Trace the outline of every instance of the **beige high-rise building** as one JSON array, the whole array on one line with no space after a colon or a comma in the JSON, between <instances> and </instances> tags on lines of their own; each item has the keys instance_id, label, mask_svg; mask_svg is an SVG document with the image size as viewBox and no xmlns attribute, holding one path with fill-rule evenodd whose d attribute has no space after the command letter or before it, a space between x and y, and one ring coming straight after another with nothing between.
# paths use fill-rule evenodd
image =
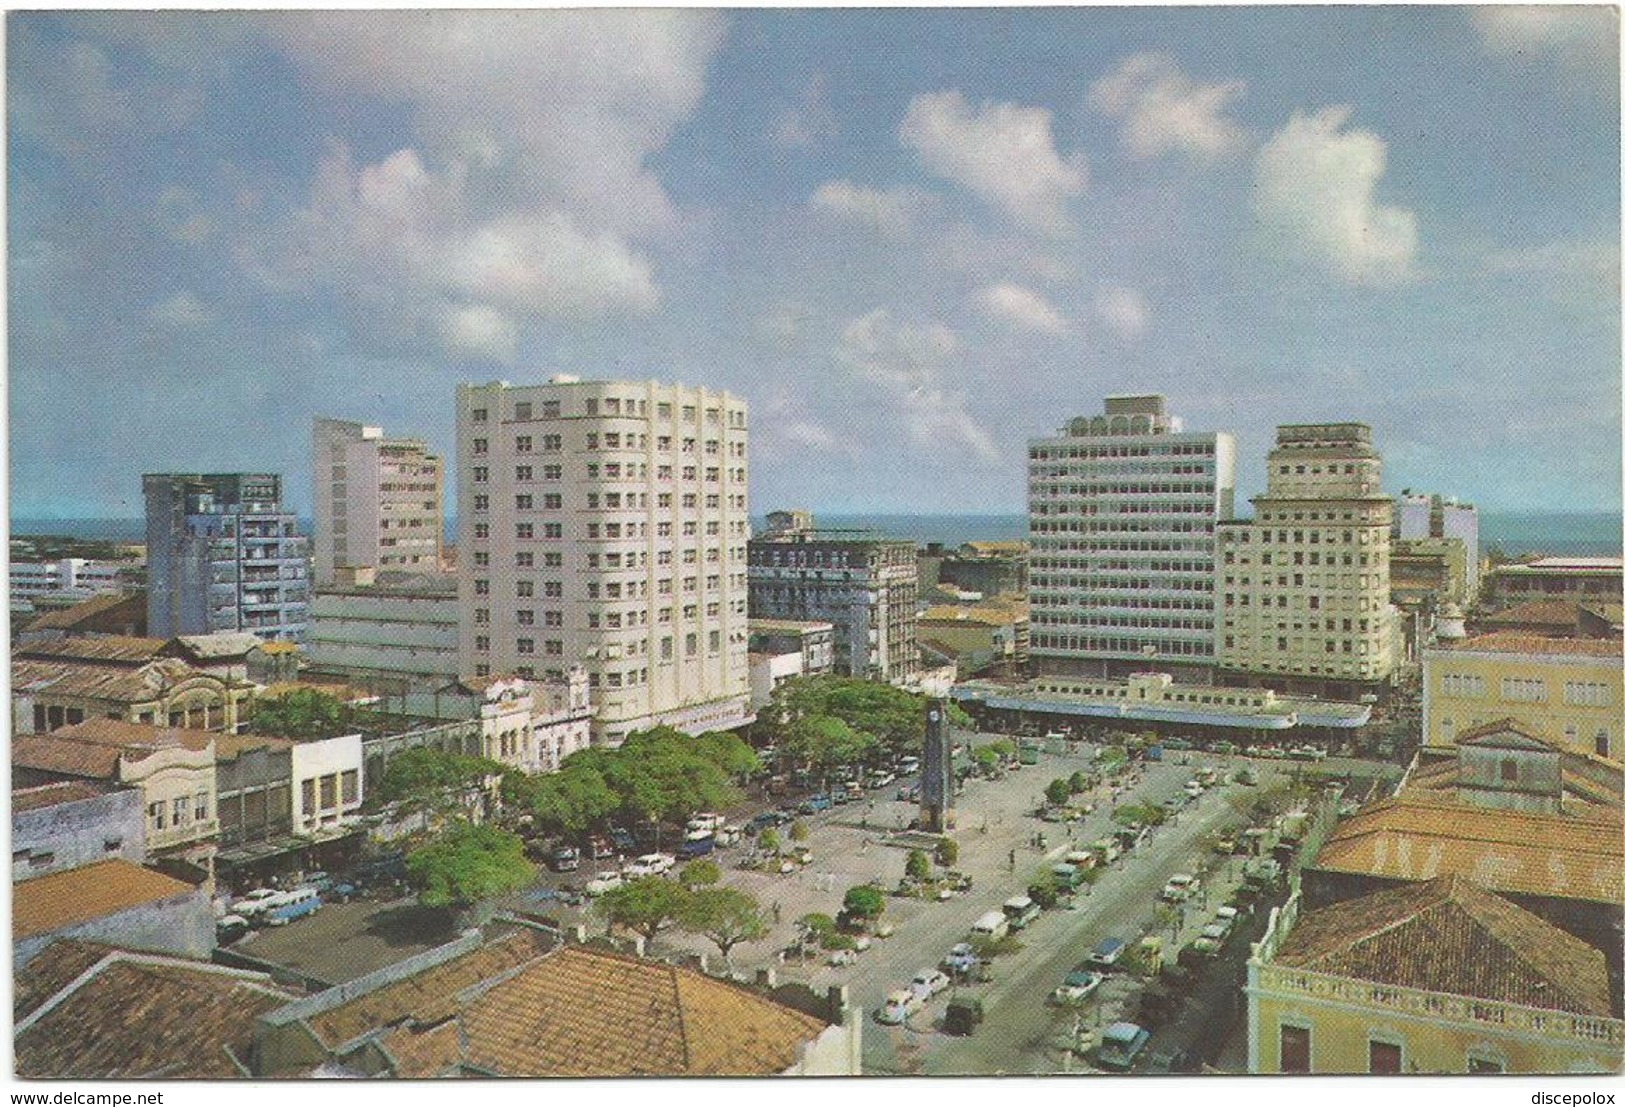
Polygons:
<instances>
[{"instance_id":1,"label":"beige high-rise building","mask_svg":"<svg viewBox=\"0 0 1625 1107\"><path fill-rule=\"evenodd\" d=\"M734 727L749 721L746 543L749 538L746 404L729 393L649 382L587 381L560 375L541 385L460 385L457 392L459 669L468 679L509 674L557 681L576 663L586 668L596 712L593 741L616 746L631 732L663 724L694 733Z\"/></svg>"},{"instance_id":2,"label":"beige high-rise building","mask_svg":"<svg viewBox=\"0 0 1625 1107\"><path fill-rule=\"evenodd\" d=\"M1367 425L1349 423L1281 426L1269 458L1267 493L1254 498L1255 519L1219 524L1217 653L1221 682L1316 693L1340 700L1376 691L1390 679L1396 663L1396 621L1389 597L1389 565L1393 501L1381 492L1381 461Z\"/></svg>"},{"instance_id":3,"label":"beige high-rise building","mask_svg":"<svg viewBox=\"0 0 1625 1107\"><path fill-rule=\"evenodd\" d=\"M313 552L315 581L318 588L334 584L344 575L354 584L358 571L363 583L372 571L437 572L441 562L443 499L443 461L416 439L386 439L381 428L321 417L315 421L313 466L315 525Z\"/></svg>"}]
</instances>

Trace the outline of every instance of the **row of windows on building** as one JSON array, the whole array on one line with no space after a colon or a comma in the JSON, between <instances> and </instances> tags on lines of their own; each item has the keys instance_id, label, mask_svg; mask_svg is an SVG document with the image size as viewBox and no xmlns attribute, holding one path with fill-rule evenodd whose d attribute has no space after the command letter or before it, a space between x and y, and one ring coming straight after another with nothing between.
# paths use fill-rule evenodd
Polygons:
<instances>
[{"instance_id":1,"label":"row of windows on building","mask_svg":"<svg viewBox=\"0 0 1625 1107\"><path fill-rule=\"evenodd\" d=\"M646 533L646 523L602 523L606 535L613 529L613 537L619 537L624 526L627 531L626 537L640 537ZM535 510L537 501L534 494L522 493L515 496L515 509L522 511ZM547 494L542 497L543 510L563 510L562 496L558 494ZM491 511L490 495L481 493L473 496L473 510L477 512ZM694 511L699 505L698 495L692 493L681 496L681 507ZM727 497L728 508L744 511L746 498L741 495ZM672 494L657 494L657 507L664 510L672 508ZM720 509L722 501L720 496L709 495L705 497L705 508L712 510ZM657 534L662 537L671 535L671 522L657 524ZM597 537L601 523L589 523L589 537ZM733 527L735 534L743 534L742 527ZM694 534L693 529L685 529L684 534ZM482 536L476 529L476 539ZM487 530L482 537L490 537Z\"/></svg>"},{"instance_id":2,"label":"row of windows on building","mask_svg":"<svg viewBox=\"0 0 1625 1107\"><path fill-rule=\"evenodd\" d=\"M200 792L195 795L185 795L152 802L147 805L148 828L156 832L210 822L210 798L208 792Z\"/></svg>"},{"instance_id":3,"label":"row of windows on building","mask_svg":"<svg viewBox=\"0 0 1625 1107\"><path fill-rule=\"evenodd\" d=\"M1160 522L1120 519L1103 521L1086 521L1068 520L1046 524L1045 533L1058 535L1085 534L1101 536L1082 542L1061 538L1039 538L1034 540L1032 549L1077 550L1091 550L1102 544L1122 541L1133 535L1148 534L1189 534L1207 537L1210 542L1214 529L1212 521L1190 520L1168 520Z\"/></svg>"},{"instance_id":4,"label":"row of windows on building","mask_svg":"<svg viewBox=\"0 0 1625 1107\"><path fill-rule=\"evenodd\" d=\"M1508 678L1500 679L1499 690L1500 699L1507 702L1547 702L1548 688L1545 680L1536 678ZM1570 682L1564 682L1563 703L1572 706L1612 706L1611 692L1608 684L1597 682ZM1470 674L1443 674L1439 680L1439 687L1442 694L1448 697L1481 699L1486 697L1488 685L1484 677Z\"/></svg>"},{"instance_id":5,"label":"row of windows on building","mask_svg":"<svg viewBox=\"0 0 1625 1107\"><path fill-rule=\"evenodd\" d=\"M1283 573L1274 577L1273 586L1280 588L1304 588L1306 579L1310 588L1320 588L1324 579L1324 587L1329 589L1338 587L1338 575L1329 574L1324 578L1319 574ZM1355 574L1344 574L1341 578L1341 588L1351 591L1357 587L1363 591L1375 588L1380 590L1386 587L1384 574L1358 574L1358 586ZM1259 576L1258 585L1265 588L1273 587L1269 576ZM1253 582L1252 576L1244 575L1239 578L1240 586L1249 587ZM1237 584L1238 578L1226 575L1224 582L1227 586ZM1232 594L1226 593L1226 604L1231 603ZM1244 602L1247 594L1241 593ZM1319 599L1312 595L1310 599Z\"/></svg>"},{"instance_id":6,"label":"row of windows on building","mask_svg":"<svg viewBox=\"0 0 1625 1107\"><path fill-rule=\"evenodd\" d=\"M1308 1074L1312 1072L1311 1030L1306 1027L1283 1025L1280 1029L1280 1071L1284 1074ZM1401 1074L1405 1071L1404 1050L1401 1042L1370 1037L1368 1041L1368 1073L1383 1075ZM1463 1056L1463 1071L1469 1074L1489 1074L1506 1072L1506 1061L1502 1055L1485 1050L1468 1049Z\"/></svg>"},{"instance_id":7,"label":"row of windows on building","mask_svg":"<svg viewBox=\"0 0 1625 1107\"><path fill-rule=\"evenodd\" d=\"M590 417L601 415L646 417L648 413L647 402L640 398L587 398L584 404L584 413ZM528 421L536 417L547 418L560 418L566 414L561 400L545 400L538 405L529 401L517 401L513 404L511 421ZM682 422L691 424L698 423L698 408L694 405L681 405L680 409L674 409L673 403L661 401L655 404L655 418L670 420L676 410L680 410ZM705 424L715 426L722 426L722 409L708 406L704 411ZM726 413L728 426L738 428L745 427L745 414L743 410L731 410ZM489 422L489 408L473 408L470 413L471 421L477 423Z\"/></svg>"},{"instance_id":8,"label":"row of windows on building","mask_svg":"<svg viewBox=\"0 0 1625 1107\"><path fill-rule=\"evenodd\" d=\"M1033 647L1056 652L1082 652L1138 655L1152 659L1158 656L1205 657L1212 657L1212 645L1210 640L1203 638L1193 640L1078 636L1033 633L1031 643Z\"/></svg>"},{"instance_id":9,"label":"row of windows on building","mask_svg":"<svg viewBox=\"0 0 1625 1107\"><path fill-rule=\"evenodd\" d=\"M1083 447L1079 446L1039 446L1029 449L1030 460L1086 460L1189 456L1213 457L1215 446L1211 443L1167 443L1155 445L1110 445Z\"/></svg>"},{"instance_id":10,"label":"row of windows on building","mask_svg":"<svg viewBox=\"0 0 1625 1107\"><path fill-rule=\"evenodd\" d=\"M1211 515L1214 506L1206 499L1194 501L1149 503L1137 500L1114 503L1107 501L1092 502L1088 504L1070 504L1066 502L1051 504L1036 502L1029 505L1033 516L1063 516L1074 515L1083 517L1119 515L1154 515L1161 516L1181 514ZM1054 524L1035 521L1031 524L1033 530L1041 532ZM1159 526L1151 529L1161 530L1169 528Z\"/></svg>"},{"instance_id":11,"label":"row of windows on building","mask_svg":"<svg viewBox=\"0 0 1625 1107\"><path fill-rule=\"evenodd\" d=\"M1082 593L1097 593L1123 590L1140 591L1157 589L1168 590L1174 586L1165 578L1154 579L1147 577L1097 577L1090 580L1086 589L1074 586L1062 591L1049 591L1034 582L1031 600L1033 604L1054 603L1085 605L1088 597ZM1210 592L1214 590L1211 578L1199 574L1194 577L1178 582L1178 592Z\"/></svg>"},{"instance_id":12,"label":"row of windows on building","mask_svg":"<svg viewBox=\"0 0 1625 1107\"><path fill-rule=\"evenodd\" d=\"M1365 641L1356 642L1350 639L1325 639L1324 644L1324 654L1334 654L1339 652L1339 646L1343 654L1352 654L1367 655L1370 651L1371 642ZM1288 638L1278 636L1275 640L1275 653L1304 653L1305 638L1295 636L1289 640L1293 644L1289 650ZM1270 653L1268 637L1249 640L1248 644L1255 652ZM1225 635L1224 646L1226 650L1237 650L1236 639L1231 635ZM1312 626L1308 628L1312 634L1316 629Z\"/></svg>"},{"instance_id":13,"label":"row of windows on building","mask_svg":"<svg viewBox=\"0 0 1625 1107\"><path fill-rule=\"evenodd\" d=\"M636 609L623 612L587 612L586 617L586 629L621 629L649 624L649 609ZM536 625L537 608L516 608L513 613L516 625L527 626ZM549 627L561 627L565 626L563 611L543 609L541 625ZM716 600L703 604L706 619L721 618L724 605ZM491 608L475 608L474 613L474 625L479 626L491 625ZM681 617L685 620L698 619L702 604L694 603L681 605ZM657 623L666 624L673 622L675 608L665 607L657 610ZM742 617L746 612L746 603L742 600L736 600L727 605L732 614Z\"/></svg>"},{"instance_id":14,"label":"row of windows on building","mask_svg":"<svg viewBox=\"0 0 1625 1107\"><path fill-rule=\"evenodd\" d=\"M1136 594L1128 597L1113 597L1109 606L1120 609L1132 609L1203 612L1211 614L1211 603L1196 597L1186 596L1162 597ZM1052 617L1050 621L1057 622L1079 621L1077 616L1066 616L1063 612ZM1064 609L1065 604L1055 604L1056 609Z\"/></svg>"},{"instance_id":15,"label":"row of windows on building","mask_svg":"<svg viewBox=\"0 0 1625 1107\"><path fill-rule=\"evenodd\" d=\"M1190 482L1186 481L1141 483L1102 482L1098 483L1049 483L1036 480L1029 483L1029 495L1034 496L1045 496L1052 498L1072 496L1155 495L1196 495L1211 496L1214 490L1212 482Z\"/></svg>"}]
</instances>

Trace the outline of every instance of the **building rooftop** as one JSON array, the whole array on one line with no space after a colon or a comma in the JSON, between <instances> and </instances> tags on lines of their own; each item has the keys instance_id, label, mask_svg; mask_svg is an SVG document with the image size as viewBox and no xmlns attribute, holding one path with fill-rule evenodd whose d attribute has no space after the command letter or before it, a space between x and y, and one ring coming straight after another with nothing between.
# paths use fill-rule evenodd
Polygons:
<instances>
[{"instance_id":1,"label":"building rooftop","mask_svg":"<svg viewBox=\"0 0 1625 1107\"><path fill-rule=\"evenodd\" d=\"M58 942L17 972L17 1001L30 1003L30 1015L21 1015L14 1032L15 1068L19 1076L38 1079L221 1079L247 1077L256 1019L294 999L262 974L72 942Z\"/></svg>"},{"instance_id":2,"label":"building rooftop","mask_svg":"<svg viewBox=\"0 0 1625 1107\"><path fill-rule=\"evenodd\" d=\"M1024 541L987 541L977 540L963 543L957 548L964 554L980 557L1005 557L1021 555L1029 552L1029 544Z\"/></svg>"},{"instance_id":3,"label":"building rooftop","mask_svg":"<svg viewBox=\"0 0 1625 1107\"><path fill-rule=\"evenodd\" d=\"M258 749L290 749L299 744L296 740L271 736L247 734L234 735L218 734L215 738L216 759L234 759L246 752Z\"/></svg>"},{"instance_id":4,"label":"building rooftop","mask_svg":"<svg viewBox=\"0 0 1625 1107\"><path fill-rule=\"evenodd\" d=\"M1536 573L1606 572L1619 573L1625 572L1625 558L1615 557L1544 557L1528 563L1496 566L1495 572L1519 574Z\"/></svg>"},{"instance_id":5,"label":"building rooftop","mask_svg":"<svg viewBox=\"0 0 1625 1107\"><path fill-rule=\"evenodd\" d=\"M46 784L28 788L14 789L11 794L11 804L13 815L34 810L39 810L64 804L97 799L120 790L113 785L85 780L72 780Z\"/></svg>"},{"instance_id":6,"label":"building rooftop","mask_svg":"<svg viewBox=\"0 0 1625 1107\"><path fill-rule=\"evenodd\" d=\"M782 619L751 616L748 620L748 627L751 632L772 632L795 633L833 631L833 624L827 621Z\"/></svg>"},{"instance_id":7,"label":"building rooftop","mask_svg":"<svg viewBox=\"0 0 1625 1107\"><path fill-rule=\"evenodd\" d=\"M1625 657L1625 643L1618 639L1593 639L1559 638L1505 631L1496 631L1463 639L1439 642L1433 649L1457 652L1483 652L1565 656Z\"/></svg>"},{"instance_id":8,"label":"building rooftop","mask_svg":"<svg viewBox=\"0 0 1625 1107\"><path fill-rule=\"evenodd\" d=\"M1466 806L1427 793L1426 788L1373 803L1337 827L1324 844L1313 866L1319 870L1416 881L1452 874L1470 875L1482 881L1491 891L1618 904L1625 893L1625 839L1619 810L1588 815L1548 815Z\"/></svg>"},{"instance_id":9,"label":"building rooftop","mask_svg":"<svg viewBox=\"0 0 1625 1107\"><path fill-rule=\"evenodd\" d=\"M1607 1018L1612 1013L1606 958L1601 951L1459 875L1453 875L1366 895L1303 914L1279 950L1274 963L1395 986Z\"/></svg>"},{"instance_id":10,"label":"building rooftop","mask_svg":"<svg viewBox=\"0 0 1625 1107\"><path fill-rule=\"evenodd\" d=\"M1622 605L1562 600L1536 600L1517 604L1478 620L1478 625L1489 633L1508 630L1559 638L1572 637L1597 637L1587 632L1587 626L1600 621L1607 624L1610 630L1617 628L1621 622Z\"/></svg>"},{"instance_id":11,"label":"building rooftop","mask_svg":"<svg viewBox=\"0 0 1625 1107\"><path fill-rule=\"evenodd\" d=\"M122 615L144 625L146 620L146 598L144 593L125 593L109 592L94 597L69 607L44 614L29 622L25 629L30 632L44 630L72 630L103 617L117 618Z\"/></svg>"},{"instance_id":12,"label":"building rooftop","mask_svg":"<svg viewBox=\"0 0 1625 1107\"><path fill-rule=\"evenodd\" d=\"M13 657L27 659L55 660L139 666L158 657L166 645L165 640L147 637L106 636L93 638L74 637L23 644L14 650Z\"/></svg>"},{"instance_id":13,"label":"building rooftop","mask_svg":"<svg viewBox=\"0 0 1625 1107\"><path fill-rule=\"evenodd\" d=\"M919 624L934 623L950 624L957 623L979 624L989 626L1002 626L1027 619L1029 615L1027 604L999 601L988 601L983 603L960 605L948 604L934 605L918 616Z\"/></svg>"},{"instance_id":14,"label":"building rooftop","mask_svg":"<svg viewBox=\"0 0 1625 1107\"><path fill-rule=\"evenodd\" d=\"M11 763L15 767L111 781L117 777L120 759L136 762L159 750L182 748L202 753L216 736L210 732L125 723L117 720L96 718L46 734L16 735L12 741Z\"/></svg>"},{"instance_id":15,"label":"building rooftop","mask_svg":"<svg viewBox=\"0 0 1625 1107\"><path fill-rule=\"evenodd\" d=\"M263 647L263 641L251 633L221 632L212 634L179 636L172 640L176 646L199 660L214 660L245 657L252 651Z\"/></svg>"},{"instance_id":16,"label":"building rooftop","mask_svg":"<svg viewBox=\"0 0 1625 1107\"><path fill-rule=\"evenodd\" d=\"M193 886L122 859L111 859L15 883L12 889L14 942L49 933L146 904L194 892Z\"/></svg>"},{"instance_id":17,"label":"building rooftop","mask_svg":"<svg viewBox=\"0 0 1625 1107\"><path fill-rule=\"evenodd\" d=\"M157 658L132 669L85 662L14 659L11 665L12 689L14 695L20 692L37 692L60 696L76 696L122 703L141 703L160 697L165 691L186 680L197 678L220 680L224 679L201 673L178 658Z\"/></svg>"}]
</instances>

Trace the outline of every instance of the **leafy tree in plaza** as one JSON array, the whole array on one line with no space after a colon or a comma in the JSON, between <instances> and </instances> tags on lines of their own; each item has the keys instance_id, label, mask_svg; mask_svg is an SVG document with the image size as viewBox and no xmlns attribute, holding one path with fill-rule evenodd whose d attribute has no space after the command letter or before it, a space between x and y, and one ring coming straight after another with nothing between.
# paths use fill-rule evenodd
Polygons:
<instances>
[{"instance_id":1,"label":"leafy tree in plaza","mask_svg":"<svg viewBox=\"0 0 1625 1107\"><path fill-rule=\"evenodd\" d=\"M529 787L531 812L538 823L548 830L572 836L580 835L621 808L621 799L596 768L585 762L576 763L573 757L566 761L560 772L533 778Z\"/></svg>"},{"instance_id":2,"label":"leafy tree in plaza","mask_svg":"<svg viewBox=\"0 0 1625 1107\"><path fill-rule=\"evenodd\" d=\"M767 934L768 928L758 901L749 894L737 889L725 887L707 887L691 892L678 913L678 924L689 932L703 935L716 945L727 963L731 974L731 951L737 944L759 940Z\"/></svg>"},{"instance_id":3,"label":"leafy tree in plaza","mask_svg":"<svg viewBox=\"0 0 1625 1107\"><path fill-rule=\"evenodd\" d=\"M923 850L916 849L910 851L905 862L905 875L914 880L921 881L929 879L932 871L932 864L930 858Z\"/></svg>"},{"instance_id":4,"label":"leafy tree in plaza","mask_svg":"<svg viewBox=\"0 0 1625 1107\"><path fill-rule=\"evenodd\" d=\"M254 702L248 718L249 729L255 734L292 739L324 737L333 737L352 729L355 723L368 714L333 695L315 688L293 688L280 696L260 698Z\"/></svg>"},{"instance_id":5,"label":"leafy tree in plaza","mask_svg":"<svg viewBox=\"0 0 1625 1107\"><path fill-rule=\"evenodd\" d=\"M450 906L462 907L519 890L534 880L535 868L524 856L523 843L518 836L491 826L458 822L433 841L408 855L405 862L410 882L419 890L419 903L432 907Z\"/></svg>"},{"instance_id":6,"label":"leafy tree in plaza","mask_svg":"<svg viewBox=\"0 0 1625 1107\"><path fill-rule=\"evenodd\" d=\"M975 748L972 752L972 759L980 770L986 775L992 772L999 766L1001 759L998 752L990 745L984 745Z\"/></svg>"},{"instance_id":7,"label":"leafy tree in plaza","mask_svg":"<svg viewBox=\"0 0 1625 1107\"><path fill-rule=\"evenodd\" d=\"M1028 886L1027 894L1036 904L1045 909L1053 908L1059 900L1060 888L1053 873L1048 868L1038 872Z\"/></svg>"},{"instance_id":8,"label":"leafy tree in plaza","mask_svg":"<svg viewBox=\"0 0 1625 1107\"><path fill-rule=\"evenodd\" d=\"M1066 778L1056 778L1049 783L1045 790L1045 797L1049 804L1056 806L1064 805L1073 793Z\"/></svg>"},{"instance_id":9,"label":"leafy tree in plaza","mask_svg":"<svg viewBox=\"0 0 1625 1107\"><path fill-rule=\"evenodd\" d=\"M730 732L718 731L691 737L687 740L698 755L718 767L731 778L743 778L761 772L764 766L758 754L736 735Z\"/></svg>"},{"instance_id":10,"label":"leafy tree in plaza","mask_svg":"<svg viewBox=\"0 0 1625 1107\"><path fill-rule=\"evenodd\" d=\"M652 942L660 928L669 921L677 920L686 907L692 894L680 885L657 876L650 876L636 879L611 889L598 899L594 910L612 926L619 926L642 935L648 942Z\"/></svg>"},{"instance_id":11,"label":"leafy tree in plaza","mask_svg":"<svg viewBox=\"0 0 1625 1107\"><path fill-rule=\"evenodd\" d=\"M1068 780L1068 788L1070 793L1074 794L1078 794L1087 790L1089 786L1088 776L1080 770L1072 774Z\"/></svg>"},{"instance_id":12,"label":"leafy tree in plaza","mask_svg":"<svg viewBox=\"0 0 1625 1107\"><path fill-rule=\"evenodd\" d=\"M800 820L796 820L791 825L789 829L789 837L793 843L803 843L810 838L810 830L804 821Z\"/></svg>"},{"instance_id":13,"label":"leafy tree in plaza","mask_svg":"<svg viewBox=\"0 0 1625 1107\"><path fill-rule=\"evenodd\" d=\"M957 864L960 850L958 842L953 838L943 835L938 841L935 852L937 862L944 867L951 868Z\"/></svg>"},{"instance_id":14,"label":"leafy tree in plaza","mask_svg":"<svg viewBox=\"0 0 1625 1107\"><path fill-rule=\"evenodd\" d=\"M843 900L843 909L850 918L862 920L870 920L876 918L883 913L885 905L885 895L881 890L870 885L859 885L848 889Z\"/></svg>"},{"instance_id":15,"label":"leafy tree in plaza","mask_svg":"<svg viewBox=\"0 0 1625 1107\"><path fill-rule=\"evenodd\" d=\"M381 802L398 804L406 810L444 812L477 804L489 780L500 777L508 770L502 764L488 759L448 753L435 749L424 747L406 751L390 759L374 793Z\"/></svg>"},{"instance_id":16,"label":"leafy tree in plaza","mask_svg":"<svg viewBox=\"0 0 1625 1107\"><path fill-rule=\"evenodd\" d=\"M828 716L815 715L798 718L786 728L781 748L797 761L819 769L827 769L842 765L857 763L876 746L876 740L871 734L855 729L843 720Z\"/></svg>"},{"instance_id":17,"label":"leafy tree in plaza","mask_svg":"<svg viewBox=\"0 0 1625 1107\"><path fill-rule=\"evenodd\" d=\"M679 882L690 891L704 887L719 884L722 879L721 869L714 861L699 859L684 865L679 874Z\"/></svg>"},{"instance_id":18,"label":"leafy tree in plaza","mask_svg":"<svg viewBox=\"0 0 1625 1107\"><path fill-rule=\"evenodd\" d=\"M760 835L758 840L760 849L765 852L777 855L782 847L781 837L776 828L767 828Z\"/></svg>"},{"instance_id":19,"label":"leafy tree in plaza","mask_svg":"<svg viewBox=\"0 0 1625 1107\"><path fill-rule=\"evenodd\" d=\"M991 749L999 758L1007 760L1017 757L1018 749L1016 742L1007 738L998 738L988 744L987 748Z\"/></svg>"},{"instance_id":20,"label":"leafy tree in plaza","mask_svg":"<svg viewBox=\"0 0 1625 1107\"><path fill-rule=\"evenodd\" d=\"M1177 930L1180 922L1180 912L1170 904L1164 903L1158 903L1153 909L1153 928L1157 930L1165 930L1171 933Z\"/></svg>"}]
</instances>

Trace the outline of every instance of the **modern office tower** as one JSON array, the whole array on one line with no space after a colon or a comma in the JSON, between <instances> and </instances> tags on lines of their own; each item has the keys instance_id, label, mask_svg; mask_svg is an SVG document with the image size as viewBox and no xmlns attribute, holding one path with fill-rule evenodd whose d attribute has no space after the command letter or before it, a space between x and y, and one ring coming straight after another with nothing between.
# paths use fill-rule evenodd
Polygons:
<instances>
[{"instance_id":1,"label":"modern office tower","mask_svg":"<svg viewBox=\"0 0 1625 1107\"><path fill-rule=\"evenodd\" d=\"M1215 526L1232 515L1234 503L1234 441L1228 433L1184 431L1179 418L1169 415L1162 395L1108 396L1102 415L1074 418L1054 437L1029 442L1030 650L1035 673L1115 678L1152 668L1186 681L1210 680L1214 665Z\"/></svg>"},{"instance_id":2,"label":"modern office tower","mask_svg":"<svg viewBox=\"0 0 1625 1107\"><path fill-rule=\"evenodd\" d=\"M238 473L234 474L148 474L143 477L148 555L148 634L157 637L244 630L267 640L302 641L308 616L308 539L301 535L296 514L283 508L280 475Z\"/></svg>"},{"instance_id":3,"label":"modern office tower","mask_svg":"<svg viewBox=\"0 0 1625 1107\"><path fill-rule=\"evenodd\" d=\"M1346 423L1278 427L1276 448L1269 454L1267 492L1253 499L1255 519L1220 526L1218 657L1223 682L1315 693L1339 700L1375 692L1389 680L1396 662L1396 625L1390 601L1390 548L1394 501L1381 492L1381 461L1367 425Z\"/></svg>"},{"instance_id":4,"label":"modern office tower","mask_svg":"<svg viewBox=\"0 0 1625 1107\"><path fill-rule=\"evenodd\" d=\"M1457 539L1463 544L1466 568L1468 602L1477 594L1480 580L1479 551L1479 517L1475 505L1444 496L1415 493L1406 488L1398 499L1397 538L1405 540L1418 539Z\"/></svg>"},{"instance_id":5,"label":"modern office tower","mask_svg":"<svg viewBox=\"0 0 1625 1107\"><path fill-rule=\"evenodd\" d=\"M749 537L746 404L729 393L649 382L589 381L560 376L541 386L460 385L457 392L457 448L459 669L466 679L506 675L561 680L572 664L586 667L595 704L594 742L616 746L631 732L663 724L694 733L737 726L749 720L746 546Z\"/></svg>"},{"instance_id":6,"label":"modern office tower","mask_svg":"<svg viewBox=\"0 0 1625 1107\"><path fill-rule=\"evenodd\" d=\"M810 512L788 511L769 514L767 531L749 542L750 613L754 619L824 620L834 625L834 671L840 675L897 682L918 672L919 664L917 641L918 573L916 547L912 541L887 538L865 530L817 530Z\"/></svg>"},{"instance_id":7,"label":"modern office tower","mask_svg":"<svg viewBox=\"0 0 1625 1107\"><path fill-rule=\"evenodd\" d=\"M435 572L441 567L443 463L420 439L385 439L381 428L324 418L315 420L313 463L315 530L313 537L314 579L318 588L338 583L356 584L358 569L363 583L369 571Z\"/></svg>"}]
</instances>

